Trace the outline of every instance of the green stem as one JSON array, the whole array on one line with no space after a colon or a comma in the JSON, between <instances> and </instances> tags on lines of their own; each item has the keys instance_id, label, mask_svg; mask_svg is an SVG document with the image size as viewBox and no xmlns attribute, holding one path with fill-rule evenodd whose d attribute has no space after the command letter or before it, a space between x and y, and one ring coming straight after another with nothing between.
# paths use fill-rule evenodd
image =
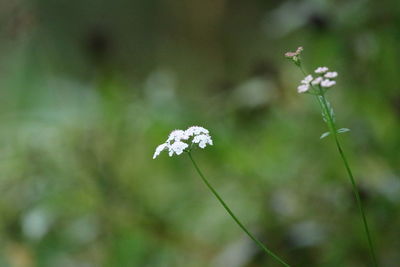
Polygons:
<instances>
[{"instance_id":1,"label":"green stem","mask_svg":"<svg viewBox=\"0 0 400 267\"><path fill-rule=\"evenodd\" d=\"M299 62L298 66L305 77L306 76L308 75L303 68L301 64L301 62Z\"/></svg>"},{"instance_id":2,"label":"green stem","mask_svg":"<svg viewBox=\"0 0 400 267\"><path fill-rule=\"evenodd\" d=\"M319 86L319 94L316 96L321 108L327 119L327 123L329 130L331 134L334 138L337 148L344 164L350 180L352 185L352 189L355 196L359 211L360 211L369 246L371 256L374 266L378 266L374 248L366 217L359 193L358 188L351 170L350 166L346 157L344 153L338 138L336 125L334 120L331 114L328 103L325 97L325 94ZM303 74L307 77L307 75L300 62L299 62L298 66Z\"/></svg>"},{"instance_id":3,"label":"green stem","mask_svg":"<svg viewBox=\"0 0 400 267\"><path fill-rule=\"evenodd\" d=\"M366 233L370 251L371 256L374 266L378 266L374 248L366 217L363 206L361 200L358 188L347 159L344 153L338 138L336 127L335 123L332 117L324 94L321 94L321 101L325 114L327 115L329 127L332 135L333 135L337 148L344 164L350 180L352 187L353 192L355 196L359 211L361 214L364 227Z\"/></svg>"},{"instance_id":4,"label":"green stem","mask_svg":"<svg viewBox=\"0 0 400 267\"><path fill-rule=\"evenodd\" d=\"M285 262L275 254L271 251L254 236L250 233L247 229L239 220L234 214L231 210L212 186L205 177L194 160L191 154L191 152L188 152L189 157L195 168L198 173L206 185L211 191L218 200L233 219L246 234L263 250L272 257L283 265L283 266L290 267L290 265Z\"/></svg>"}]
</instances>

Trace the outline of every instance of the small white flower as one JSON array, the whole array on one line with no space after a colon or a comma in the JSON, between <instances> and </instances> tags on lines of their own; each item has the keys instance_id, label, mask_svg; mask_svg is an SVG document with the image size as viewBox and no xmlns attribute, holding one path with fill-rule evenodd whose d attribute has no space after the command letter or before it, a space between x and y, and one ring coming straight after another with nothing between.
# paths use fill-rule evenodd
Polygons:
<instances>
[{"instance_id":1,"label":"small white flower","mask_svg":"<svg viewBox=\"0 0 400 267\"><path fill-rule=\"evenodd\" d=\"M300 82L303 84L308 85L313 79L312 75L308 75Z\"/></svg>"},{"instance_id":2,"label":"small white flower","mask_svg":"<svg viewBox=\"0 0 400 267\"><path fill-rule=\"evenodd\" d=\"M309 90L310 88L311 87L307 84L303 84L297 87L298 93L303 93Z\"/></svg>"},{"instance_id":3,"label":"small white flower","mask_svg":"<svg viewBox=\"0 0 400 267\"><path fill-rule=\"evenodd\" d=\"M328 68L326 67L318 67L315 71L315 73L320 74L324 73L328 71Z\"/></svg>"},{"instance_id":4,"label":"small white flower","mask_svg":"<svg viewBox=\"0 0 400 267\"><path fill-rule=\"evenodd\" d=\"M188 144L185 143L180 141L176 141L171 145L169 147L169 154L170 158L174 153L177 155L178 155L182 154L184 150L188 147Z\"/></svg>"},{"instance_id":5,"label":"small white flower","mask_svg":"<svg viewBox=\"0 0 400 267\"><path fill-rule=\"evenodd\" d=\"M164 143L160 145L156 148L155 154L154 152L153 159L154 159L159 156L160 153L165 150L169 148L167 147L169 147L167 143Z\"/></svg>"},{"instance_id":6,"label":"small white flower","mask_svg":"<svg viewBox=\"0 0 400 267\"><path fill-rule=\"evenodd\" d=\"M314 79L311 83L312 85L316 85L320 84L323 80L323 78L322 77L318 77Z\"/></svg>"},{"instance_id":7,"label":"small white flower","mask_svg":"<svg viewBox=\"0 0 400 267\"><path fill-rule=\"evenodd\" d=\"M207 134L203 134L195 136L192 142L194 143L198 143L200 148L205 148L207 144L212 145L213 145L213 143L211 137Z\"/></svg>"},{"instance_id":8,"label":"small white flower","mask_svg":"<svg viewBox=\"0 0 400 267\"><path fill-rule=\"evenodd\" d=\"M198 126L192 126L190 127L185 131L186 135L190 137L194 135L198 135L203 133L204 134L209 134L209 131L206 129L202 127Z\"/></svg>"},{"instance_id":9,"label":"small white flower","mask_svg":"<svg viewBox=\"0 0 400 267\"><path fill-rule=\"evenodd\" d=\"M175 130L171 132L168 138L167 142L174 141L172 140L176 141L185 140L189 139L189 137L186 133L185 131L181 130Z\"/></svg>"},{"instance_id":10,"label":"small white flower","mask_svg":"<svg viewBox=\"0 0 400 267\"><path fill-rule=\"evenodd\" d=\"M338 73L336 72L328 72L323 76L326 78L336 78L338 75Z\"/></svg>"},{"instance_id":11,"label":"small white flower","mask_svg":"<svg viewBox=\"0 0 400 267\"><path fill-rule=\"evenodd\" d=\"M328 88L331 87L336 84L336 82L328 79L326 79L321 82L321 86L324 87Z\"/></svg>"}]
</instances>

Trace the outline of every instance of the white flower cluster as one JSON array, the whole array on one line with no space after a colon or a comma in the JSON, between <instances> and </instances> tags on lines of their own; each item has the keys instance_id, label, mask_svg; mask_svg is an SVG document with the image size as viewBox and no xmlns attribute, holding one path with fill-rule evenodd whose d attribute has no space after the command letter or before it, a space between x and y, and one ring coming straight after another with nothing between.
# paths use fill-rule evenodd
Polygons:
<instances>
[{"instance_id":1,"label":"white flower cluster","mask_svg":"<svg viewBox=\"0 0 400 267\"><path fill-rule=\"evenodd\" d=\"M308 91L309 91L312 86L320 86L325 88L329 88L335 85L336 83L333 79L337 77L339 73L335 72L329 72L327 67L318 67L314 72L318 75L315 78L311 75L306 76L301 82L301 85L298 86L297 89L299 93L304 93Z\"/></svg>"},{"instance_id":2,"label":"white flower cluster","mask_svg":"<svg viewBox=\"0 0 400 267\"><path fill-rule=\"evenodd\" d=\"M175 130L170 133L166 142L158 146L155 151L153 158L154 160L163 150L168 150L169 156L182 154L189 146L189 144L185 142L192 138L192 144L197 144L200 148L204 148L208 145L214 145L208 130L202 127L198 126L192 126L185 130Z\"/></svg>"}]
</instances>

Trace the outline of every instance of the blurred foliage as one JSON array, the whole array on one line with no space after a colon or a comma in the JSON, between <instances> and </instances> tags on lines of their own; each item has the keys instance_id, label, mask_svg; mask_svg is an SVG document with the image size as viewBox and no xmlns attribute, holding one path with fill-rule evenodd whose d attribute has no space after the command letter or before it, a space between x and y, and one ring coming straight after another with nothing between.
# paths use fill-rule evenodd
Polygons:
<instances>
[{"instance_id":1,"label":"blurred foliage","mask_svg":"<svg viewBox=\"0 0 400 267\"><path fill-rule=\"evenodd\" d=\"M352 128L342 138L359 184L378 253L381 266L397 266L400 261L400 74L400 2L386 0L322 1L231 1L221 0L189 1L157 0L152 1L52 0L5 0L0 2L0 219L0 265L21 267L42 266L223 266L236 267L277 266L270 257L265 255L243 234L199 180L186 156L169 158L166 154L152 161L153 151L172 129L201 125L211 130L215 145L194 155L202 168L227 202L247 226L275 252L295 266L367 266L369 262L367 245L359 215L345 171L330 138L318 139L325 130L317 105L310 97L297 94L295 89L302 74L283 57L284 52L303 45L305 64L309 70L324 64L339 72L338 84L329 95L341 127Z\"/></svg>"}]
</instances>

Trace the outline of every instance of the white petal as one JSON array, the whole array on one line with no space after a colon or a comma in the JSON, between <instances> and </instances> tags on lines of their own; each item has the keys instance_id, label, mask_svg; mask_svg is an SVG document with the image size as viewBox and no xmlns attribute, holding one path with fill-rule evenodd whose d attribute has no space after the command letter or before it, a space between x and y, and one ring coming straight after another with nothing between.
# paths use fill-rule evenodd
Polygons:
<instances>
[{"instance_id":1,"label":"white petal","mask_svg":"<svg viewBox=\"0 0 400 267\"><path fill-rule=\"evenodd\" d=\"M314 79L311 83L312 85L316 85L320 84L323 79L322 77L318 77Z\"/></svg>"},{"instance_id":2,"label":"white petal","mask_svg":"<svg viewBox=\"0 0 400 267\"><path fill-rule=\"evenodd\" d=\"M318 67L315 71L315 73L320 74L324 73L328 71L328 68L326 67Z\"/></svg>"},{"instance_id":3,"label":"white petal","mask_svg":"<svg viewBox=\"0 0 400 267\"><path fill-rule=\"evenodd\" d=\"M207 134L203 134L195 136L192 142L194 143L198 143L199 147L201 148L205 148L207 145L208 144L212 145L213 143L211 137Z\"/></svg>"},{"instance_id":4,"label":"white petal","mask_svg":"<svg viewBox=\"0 0 400 267\"><path fill-rule=\"evenodd\" d=\"M167 142L173 141L173 140L175 141L186 140L190 137L186 134L186 132L182 130L175 130L171 132L168 138Z\"/></svg>"},{"instance_id":5,"label":"white petal","mask_svg":"<svg viewBox=\"0 0 400 267\"><path fill-rule=\"evenodd\" d=\"M199 143L207 139L207 135L203 134L195 136L192 142L195 143Z\"/></svg>"},{"instance_id":6,"label":"white petal","mask_svg":"<svg viewBox=\"0 0 400 267\"><path fill-rule=\"evenodd\" d=\"M185 143L180 141L176 141L178 142L174 142L170 147L170 156L174 155L172 154L174 153L178 155L182 154L185 148L186 149L188 146L189 145Z\"/></svg>"},{"instance_id":7,"label":"white petal","mask_svg":"<svg viewBox=\"0 0 400 267\"><path fill-rule=\"evenodd\" d=\"M190 137L190 136L197 135L204 133L204 134L208 134L209 132L208 130L202 127L198 126L192 126L190 127L185 131L186 135Z\"/></svg>"},{"instance_id":8,"label":"white petal","mask_svg":"<svg viewBox=\"0 0 400 267\"><path fill-rule=\"evenodd\" d=\"M323 76L326 78L336 78L338 75L338 73L336 72L328 72Z\"/></svg>"},{"instance_id":9,"label":"white petal","mask_svg":"<svg viewBox=\"0 0 400 267\"><path fill-rule=\"evenodd\" d=\"M168 145L165 143L163 144L162 144L157 147L153 156L153 160L154 159L159 156L160 153L167 148Z\"/></svg>"},{"instance_id":10,"label":"white petal","mask_svg":"<svg viewBox=\"0 0 400 267\"><path fill-rule=\"evenodd\" d=\"M303 93L309 90L309 88L310 88L308 84L303 84L297 87L298 93Z\"/></svg>"},{"instance_id":11,"label":"white petal","mask_svg":"<svg viewBox=\"0 0 400 267\"><path fill-rule=\"evenodd\" d=\"M331 87L337 83L334 81L328 80L330 79L326 79L321 82L321 86L327 88Z\"/></svg>"},{"instance_id":12,"label":"white petal","mask_svg":"<svg viewBox=\"0 0 400 267\"><path fill-rule=\"evenodd\" d=\"M303 84L309 84L313 79L312 75L309 75L305 77L301 82Z\"/></svg>"}]
</instances>

